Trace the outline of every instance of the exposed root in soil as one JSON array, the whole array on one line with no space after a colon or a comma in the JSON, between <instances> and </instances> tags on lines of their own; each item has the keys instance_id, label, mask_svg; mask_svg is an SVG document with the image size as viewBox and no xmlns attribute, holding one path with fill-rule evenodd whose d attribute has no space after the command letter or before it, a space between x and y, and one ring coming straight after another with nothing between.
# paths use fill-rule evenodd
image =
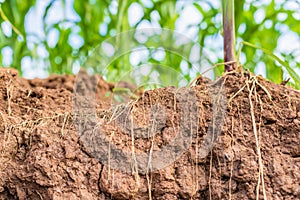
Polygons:
<instances>
[{"instance_id":1,"label":"exposed root in soil","mask_svg":"<svg viewBox=\"0 0 300 200\"><path fill-rule=\"evenodd\" d=\"M46 124L50 124L51 121L57 121L55 120L61 121L62 118L63 122L61 129L61 134L63 137L66 123L68 122L68 120L72 114L67 112L68 113L61 113L52 115L54 116L49 116L43 117L33 120L26 120L19 123L8 123L3 113L1 111L1 115L4 123L3 124L5 132L5 138L6 138L3 143L1 157L3 156L3 153L6 149L6 145L8 141L9 141L13 131L24 131L29 133L29 138L31 138L30 136L34 130L38 129L41 126ZM31 144L31 142L28 143Z\"/></svg>"},{"instance_id":2,"label":"exposed root in soil","mask_svg":"<svg viewBox=\"0 0 300 200\"><path fill-rule=\"evenodd\" d=\"M113 131L112 131L109 139L108 152L108 178L112 177L111 176L111 148L112 140L114 136L115 132Z\"/></svg>"},{"instance_id":3,"label":"exposed root in soil","mask_svg":"<svg viewBox=\"0 0 300 200\"><path fill-rule=\"evenodd\" d=\"M199 128L197 123L196 135L196 139L195 156L194 160L195 158L195 163L193 163L193 165L195 169L195 175L196 175L194 179L195 179L195 181L193 185L195 185L194 189L195 193L194 195L196 194L199 189L199 168L198 164L199 160L199 144L200 146L199 139L199 134L198 132ZM201 120L201 115L199 118L200 122Z\"/></svg>"},{"instance_id":4,"label":"exposed root in soil","mask_svg":"<svg viewBox=\"0 0 300 200\"><path fill-rule=\"evenodd\" d=\"M152 135L151 138L151 147L149 153L149 157L146 173L147 182L148 186L149 200L152 200L152 189L151 184L152 186L152 178L151 174L152 166L152 157L153 153L154 139L154 135ZM152 125L155 126L155 124ZM149 137L149 132L148 135ZM150 174L150 178L149 176Z\"/></svg>"},{"instance_id":5,"label":"exposed root in soil","mask_svg":"<svg viewBox=\"0 0 300 200\"><path fill-rule=\"evenodd\" d=\"M262 184L262 188L264 200L267 200L266 192L265 190L264 175L264 171L261 153L259 138L259 134L257 128L255 116L254 106L252 100L252 96L254 91L255 98L257 102L256 84L260 86L267 94L270 100L272 99L270 94L269 93L262 85L258 83L257 79L253 76L251 77L250 78L249 82L250 83L246 82L249 93L250 112L251 114L253 130L255 138L255 140L257 148L257 153L259 166L259 170L258 181L256 191L256 199L258 200L259 198L260 188L260 184ZM251 87L250 85L251 83Z\"/></svg>"},{"instance_id":6,"label":"exposed root in soil","mask_svg":"<svg viewBox=\"0 0 300 200\"><path fill-rule=\"evenodd\" d=\"M149 200L152 200L152 174L150 173L146 173L146 177L148 190L148 194Z\"/></svg>"},{"instance_id":7,"label":"exposed root in soil","mask_svg":"<svg viewBox=\"0 0 300 200\"><path fill-rule=\"evenodd\" d=\"M258 101L262 106L262 102L256 91L256 85L257 85L262 89L263 89L269 98L270 101L272 101L272 98L269 92L265 87L260 84L255 76L250 75L250 76L249 80L246 80L246 84L239 89L229 100L230 103L239 93L242 93L246 86L249 92L248 99L249 97L250 111L252 121L253 131L255 138L256 145L257 149L257 153L259 166L259 170L258 181L256 189L256 199L258 200L259 198L260 188L260 184L262 184L262 186L263 196L265 200L267 199L265 188L264 177L264 172L262 159L260 146L259 137L259 132L257 128L256 122L255 115L254 107L252 99L253 93L257 103ZM232 166L231 164L231 169L230 184L231 186L232 170ZM229 194L229 199L231 199L231 189L230 187ZM258 124L262 123L261 122L261 118L260 116L260 120Z\"/></svg>"},{"instance_id":8,"label":"exposed root in soil","mask_svg":"<svg viewBox=\"0 0 300 200\"><path fill-rule=\"evenodd\" d=\"M135 141L134 128L133 130L134 125L133 118L131 118L131 140L132 144L131 142L132 155L133 163L132 174L134 175L135 181L136 186L133 192L133 199L135 195L138 191L140 187L140 179L138 169L138 165L136 156L135 147Z\"/></svg>"},{"instance_id":9,"label":"exposed root in soil","mask_svg":"<svg viewBox=\"0 0 300 200\"><path fill-rule=\"evenodd\" d=\"M11 115L11 101L13 93L14 85L12 83L12 79L10 79L10 80L7 84L6 90L7 96L7 105L8 105L7 109L8 115Z\"/></svg>"},{"instance_id":10,"label":"exposed root in soil","mask_svg":"<svg viewBox=\"0 0 300 200\"><path fill-rule=\"evenodd\" d=\"M193 88L198 99L197 104L199 114L197 128L191 128L193 121L188 121L192 134L192 144L174 163L163 169L153 171L156 150L166 144L177 134L182 134L177 126L180 119L180 102L173 97L172 89L164 88L158 89L142 94L141 99L107 109L99 105L95 113L99 121L95 121L96 126L95 131L100 128L108 142L108 165L99 162L82 142L73 121L78 117L72 110L71 90L62 90L39 88L23 88L15 81L6 77L2 72L0 86L0 118L3 122L0 127L0 199L98 199L102 200L113 199L117 200L136 199L142 200L151 199L175 199L229 199L233 200L244 199L296 199L300 194L299 187L300 173L299 153L300 109L300 94L294 90L268 82L250 74L228 73L224 75L223 84L229 101L221 132L213 149L209 150L209 157L202 158L199 152L211 123L216 128L219 124L212 112L212 104L206 80L198 80ZM113 145L127 153L132 161L131 173L122 172L113 167ZM162 127L148 118L157 104L162 104L166 110L166 120ZM146 156L146 173L139 173L139 155L143 151ZM138 135L138 128L142 129L141 133L148 137L143 138ZM128 123L122 126L117 127L119 122ZM122 117L130 120L118 121ZM153 135L154 130L159 130ZM216 90L214 96L218 95Z\"/></svg>"},{"instance_id":11,"label":"exposed root in soil","mask_svg":"<svg viewBox=\"0 0 300 200\"><path fill-rule=\"evenodd\" d=\"M233 168L233 162L234 158L229 158L231 159L230 162L230 176L228 185L229 195L229 200L233 199L232 198L232 184ZM231 132L229 132L229 133L231 137L230 148L233 149L232 147L235 145L234 132L234 119L232 116L231 120L232 124L231 125Z\"/></svg>"},{"instance_id":12,"label":"exposed root in soil","mask_svg":"<svg viewBox=\"0 0 300 200\"><path fill-rule=\"evenodd\" d=\"M21 129L19 130L26 129L26 130L28 129L32 130L36 129L41 125L49 123L50 121L61 120L61 119L63 120L62 129L65 127L66 124L68 119L71 117L72 119L73 114L68 112L64 113L57 113L51 116L47 116L32 120L26 120L19 123L17 123L3 124L6 126L15 129ZM62 130L61 135L63 135L63 130Z\"/></svg>"},{"instance_id":13,"label":"exposed root in soil","mask_svg":"<svg viewBox=\"0 0 300 200\"><path fill-rule=\"evenodd\" d=\"M258 102L259 102L261 109L261 113L262 111L262 106L263 102L261 100L260 96L257 94L256 89L256 85L258 85L267 95L270 101L271 102L272 102L272 98L270 92L264 86L260 84L256 76L249 74L249 79L245 81L245 85L242 86L236 93L231 96L228 102L229 107L232 107L231 103L239 94L243 92L246 86L249 92L249 93L248 97L250 106L250 111L252 122L253 131L255 138L256 148L258 160L259 168L259 172L257 185L256 190L256 199L258 200L259 198L260 188L260 184L262 184L262 189L264 200L267 200L267 197L265 187L263 163L261 154L260 141L259 137L260 127L257 130L257 126L255 116L255 110L252 98L254 92L254 97L257 103ZM232 199L231 190L231 185L233 169L233 164L231 161L230 168L229 190L229 199ZM260 114L260 119L258 123L259 127L262 121L261 116ZM233 128L234 118L232 118L232 132L233 134ZM234 142L234 138L232 134L232 139L233 141L231 144L235 143Z\"/></svg>"},{"instance_id":14,"label":"exposed root in soil","mask_svg":"<svg viewBox=\"0 0 300 200\"><path fill-rule=\"evenodd\" d=\"M212 164L213 158L213 154L211 150L210 155L211 155L209 165L209 179L208 183L209 189L209 199L212 200L212 191L211 186L212 174L212 170L213 162Z\"/></svg>"},{"instance_id":15,"label":"exposed root in soil","mask_svg":"<svg viewBox=\"0 0 300 200\"><path fill-rule=\"evenodd\" d=\"M229 64L238 64L237 61L231 61L227 62L223 62L215 64L207 69L203 72L197 77L192 80L189 85L191 87L199 78L199 77L203 76L203 75L219 66L221 66ZM238 67L240 67L239 65Z\"/></svg>"}]
</instances>

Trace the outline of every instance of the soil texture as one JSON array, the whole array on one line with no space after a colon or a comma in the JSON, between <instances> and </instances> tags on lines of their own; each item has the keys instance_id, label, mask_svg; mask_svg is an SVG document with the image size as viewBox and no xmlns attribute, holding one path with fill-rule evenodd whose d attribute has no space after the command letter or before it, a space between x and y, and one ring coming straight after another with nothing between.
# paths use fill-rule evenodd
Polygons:
<instances>
[{"instance_id":1,"label":"soil texture","mask_svg":"<svg viewBox=\"0 0 300 200\"><path fill-rule=\"evenodd\" d=\"M84 123L78 117L73 105L78 106L82 101L74 101L74 93L81 89L74 86L77 77L69 75L58 76L54 75L46 79L38 79L28 80L21 78L15 70L0 68L0 199L54 199L58 200L129 199L161 199L165 200L188 199L231 199L235 200L246 199L300 199L300 92L290 88L272 83L252 74L226 73L215 82L199 76L194 86L178 89L170 87L156 89L137 94L140 98L132 99L127 103L111 106L114 84L105 82L100 76L82 76L90 80L99 80L96 89L94 110L96 115L93 119L88 118ZM152 168L143 168L149 165L149 156L167 146L176 148L174 155L170 152L153 156ZM104 146L97 142L101 134L109 143ZM186 110L197 112L195 116L186 115ZM210 132L219 133L218 137L210 136ZM213 146L206 145L210 141L216 142ZM135 158L142 162L138 165L134 162ZM90 146L86 141L95 142ZM99 130L94 131L100 122ZM172 140L177 146L171 146ZM138 155L147 155L145 159ZM128 163L122 163L125 157Z\"/></svg>"}]
</instances>

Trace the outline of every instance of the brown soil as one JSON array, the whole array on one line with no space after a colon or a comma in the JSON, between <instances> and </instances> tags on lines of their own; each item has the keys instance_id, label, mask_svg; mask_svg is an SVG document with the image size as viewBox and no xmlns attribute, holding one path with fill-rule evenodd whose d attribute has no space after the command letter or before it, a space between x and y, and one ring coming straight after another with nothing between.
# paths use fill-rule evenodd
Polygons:
<instances>
[{"instance_id":1,"label":"brown soil","mask_svg":"<svg viewBox=\"0 0 300 200\"><path fill-rule=\"evenodd\" d=\"M192 145L174 162L165 168L147 173L124 173L101 163L91 148L85 146L74 124L73 101L74 76L53 76L44 80L27 80L20 78L14 69L0 69L0 111L2 122L0 126L0 199L142 199L239 199L264 199L264 195L268 199L300 199L300 92L284 86L275 84L249 74L242 75L234 73L224 75L221 80L228 99L226 113L217 143L207 156L200 159L199 150L212 121L212 106L208 85L210 81L200 77L191 89L196 93L199 116L197 130L192 133ZM149 153L151 149L160 149L179 133L178 125L181 115L178 109L183 110L174 95L172 87L147 91L138 99L129 103L133 119L138 126L145 127L150 123L149 115L151 106L159 104L166 109L166 120L152 139L137 138L132 145L132 137L116 126L117 119L112 117L117 110L109 109L110 97L106 97L107 92L111 92L114 86L100 78L97 89L96 99L98 119L103 121L102 131L117 148L130 153L133 147L136 153ZM134 129L137 134L145 129ZM180 90L184 96L187 87ZM131 127L122 127L127 131Z\"/></svg>"}]
</instances>

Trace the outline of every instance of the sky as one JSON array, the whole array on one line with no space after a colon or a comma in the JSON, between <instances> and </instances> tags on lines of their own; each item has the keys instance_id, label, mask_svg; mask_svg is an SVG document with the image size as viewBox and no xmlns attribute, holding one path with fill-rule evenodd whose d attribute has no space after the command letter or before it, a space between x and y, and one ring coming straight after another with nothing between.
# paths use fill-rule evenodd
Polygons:
<instances>
[{"instance_id":1,"label":"sky","mask_svg":"<svg viewBox=\"0 0 300 200\"><path fill-rule=\"evenodd\" d=\"M198 30L196 27L192 28L187 27L190 25L199 23L203 18L192 4L193 1L178 1L176 6L178 10L184 4L184 9L176 23L176 31L185 35L193 40L197 38ZM42 20L44 10L51 0L37 0L36 6L30 10L25 19L25 28L27 33L30 33L35 36L28 38L28 41L37 41L37 38L45 38ZM65 11L64 13L61 1L56 1L50 9L46 22L49 25L62 20L65 18L71 21L81 20L72 7L73 3L73 0L66 0ZM42 67L34 68L31 66L42 66L46 64L41 61L33 61L28 56L22 59L22 69L26 78L36 78L34 77L44 78L48 76L48 72ZM279 38L277 51L282 52L289 52L293 49L300 48L299 36L291 31L286 30L284 34ZM222 51L213 51L209 49L222 49L223 44L221 35L209 38L205 41L207 48L204 49L208 54L212 56L212 60L217 60L217 57L222 57ZM129 24L133 26L140 20L143 15L142 7L137 3L133 3L128 10L129 16ZM70 37L68 42L75 48L78 48L83 45L83 40L76 32L80 30L73 30L74 32ZM158 20L160 19L158 14L153 13L153 21L151 24L146 21L143 22L137 27L141 29L146 28L151 28L159 27ZM49 46L55 46L59 36L58 30L53 29L47 38L46 37ZM12 50L9 48L4 48L1 53L4 55L3 62L7 67L12 61ZM266 72L266 68L263 63L258 63L258 67L256 69L255 73L265 76ZM49 54L42 45L39 45L37 52L41 58L46 58ZM131 63L137 63L144 56L142 52L135 52L135 56L131 56ZM5 22L1 24L3 31L6 35L11 35L12 31L10 25ZM263 10L258 10L258 12L254 13L254 18L258 24L265 14ZM101 24L100 34L105 34L107 31L105 24ZM117 5L113 3L109 11L113 12L117 12ZM75 74L79 69L79 63L75 63L74 70ZM219 1L210 1L215 7L219 7ZM147 0L143 0L145 5L150 5L151 1ZM258 3L269 3L271 0L262 0ZM28 47L33 48L33 42L28 42ZM211 66L198 68L203 71ZM215 20L221 21L221 13ZM300 57L297 57L295 61L300 62ZM242 55L241 62L243 63L245 59ZM212 73L208 73L208 77L212 76ZM291 3L289 7L296 6ZM286 27L281 27L284 29L289 29ZM285 18L284 14L280 17ZM275 1L279 2L282 0L277 0ZM207 4L203 4L205 10L205 6Z\"/></svg>"}]
</instances>

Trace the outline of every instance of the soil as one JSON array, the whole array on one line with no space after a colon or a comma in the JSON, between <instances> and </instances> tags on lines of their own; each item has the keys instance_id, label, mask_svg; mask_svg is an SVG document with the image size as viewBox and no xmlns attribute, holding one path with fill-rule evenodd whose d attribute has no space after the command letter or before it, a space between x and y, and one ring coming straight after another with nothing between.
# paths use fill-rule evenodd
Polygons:
<instances>
[{"instance_id":1,"label":"soil","mask_svg":"<svg viewBox=\"0 0 300 200\"><path fill-rule=\"evenodd\" d=\"M174 93L175 87L169 87L146 91L137 99L133 99L126 105L136 126L125 125L121 128L117 126L118 122L126 122L126 118L119 110L122 106L111 107L114 84L105 82L101 77L90 77L86 75L87 79L99 79L97 87L95 108L98 121L101 121L101 132L115 147L130 155L148 154L154 150L160 150L179 135L191 134L191 145L181 144L179 140L174 140L180 144L178 148L188 148L168 165L157 170L145 171L139 166L133 168L131 173L118 168L122 163L105 162L97 144L92 147L86 145L85 140L92 138L96 139L100 132L77 133L82 124L75 116L73 104L75 76L67 75L50 77L46 79L27 80L19 77L17 71L10 69L0 69L0 111L2 122L0 126L0 199L55 199L59 200L72 199L162 199L166 200L189 199L300 199L300 92L290 88L272 83L252 74L226 73L216 83L200 76L193 87L179 89L176 97ZM224 116L219 115L219 107L213 108L213 95L219 95L218 91L211 90L210 86L220 82L227 100ZM195 127L192 132L188 127L181 127L180 122L184 117L184 109L196 108L199 114L197 118L187 117L191 122L190 127ZM201 152L201 147L205 142L211 128L221 132L216 141L216 145ZM148 132L153 114L155 119L164 118L164 123L159 124L151 138L143 138L143 133ZM191 90L196 96L196 102L185 107L180 98L189 95ZM151 111L155 105L161 105L156 110L164 108L165 116ZM88 121L86 126L96 126ZM127 133L134 132L137 138Z\"/></svg>"}]
</instances>

